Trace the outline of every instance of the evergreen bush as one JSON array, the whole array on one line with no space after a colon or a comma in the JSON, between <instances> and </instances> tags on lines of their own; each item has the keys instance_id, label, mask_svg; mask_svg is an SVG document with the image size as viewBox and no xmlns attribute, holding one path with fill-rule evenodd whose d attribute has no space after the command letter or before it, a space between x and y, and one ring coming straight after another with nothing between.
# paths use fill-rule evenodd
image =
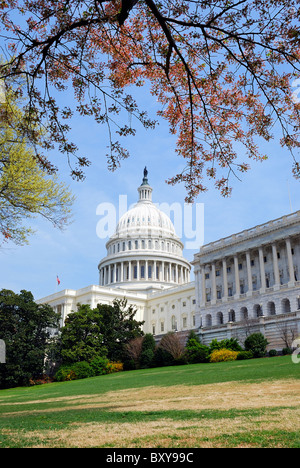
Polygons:
<instances>
[{"instance_id":1,"label":"evergreen bush","mask_svg":"<svg viewBox=\"0 0 300 468\"><path fill-rule=\"evenodd\" d=\"M262 333L258 332L259 333L254 333L248 336L245 341L245 350L248 351L252 351L253 355L255 358L259 358L265 356L266 352L266 348L268 344L267 340Z\"/></svg>"},{"instance_id":2,"label":"evergreen bush","mask_svg":"<svg viewBox=\"0 0 300 468\"><path fill-rule=\"evenodd\" d=\"M237 360L243 360L252 359L254 357L252 351L240 351L237 356Z\"/></svg>"}]
</instances>

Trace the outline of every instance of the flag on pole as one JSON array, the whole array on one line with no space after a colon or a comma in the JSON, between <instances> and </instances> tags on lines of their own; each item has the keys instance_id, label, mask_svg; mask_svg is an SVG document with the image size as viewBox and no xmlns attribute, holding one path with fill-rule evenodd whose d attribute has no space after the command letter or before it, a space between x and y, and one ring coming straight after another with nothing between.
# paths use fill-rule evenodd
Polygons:
<instances>
[{"instance_id":1,"label":"flag on pole","mask_svg":"<svg viewBox=\"0 0 300 468\"><path fill-rule=\"evenodd\" d=\"M57 275L57 284L60 285L60 281Z\"/></svg>"}]
</instances>

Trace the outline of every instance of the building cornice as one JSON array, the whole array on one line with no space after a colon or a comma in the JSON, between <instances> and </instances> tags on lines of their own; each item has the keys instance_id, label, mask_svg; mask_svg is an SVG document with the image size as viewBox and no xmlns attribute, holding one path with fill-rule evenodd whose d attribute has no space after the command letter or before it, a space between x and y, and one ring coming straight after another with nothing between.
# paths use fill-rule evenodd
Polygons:
<instances>
[{"instance_id":1,"label":"building cornice","mask_svg":"<svg viewBox=\"0 0 300 468\"><path fill-rule=\"evenodd\" d=\"M228 248L234 246L236 251L238 250L238 246L244 243L272 233L278 232L282 230L300 223L300 211L298 211L282 217L240 232L213 242L206 244L202 246L199 253L195 254L194 259L191 263L194 266L198 264L201 258L209 254L216 253ZM283 238L288 236L286 234ZM250 250L251 246L249 246Z\"/></svg>"}]
</instances>

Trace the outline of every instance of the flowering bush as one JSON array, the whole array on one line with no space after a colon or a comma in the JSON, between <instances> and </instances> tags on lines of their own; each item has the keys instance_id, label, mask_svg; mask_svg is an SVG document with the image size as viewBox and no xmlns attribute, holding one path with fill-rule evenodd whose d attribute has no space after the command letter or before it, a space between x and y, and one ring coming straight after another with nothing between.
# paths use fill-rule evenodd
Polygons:
<instances>
[{"instance_id":1,"label":"flowering bush","mask_svg":"<svg viewBox=\"0 0 300 468\"><path fill-rule=\"evenodd\" d=\"M236 360L239 353L236 351L234 351L223 348L224 349L214 350L210 356L210 362L215 362L232 361Z\"/></svg>"},{"instance_id":2,"label":"flowering bush","mask_svg":"<svg viewBox=\"0 0 300 468\"><path fill-rule=\"evenodd\" d=\"M107 367L107 373L111 373L123 371L123 363L121 362L108 362Z\"/></svg>"}]
</instances>

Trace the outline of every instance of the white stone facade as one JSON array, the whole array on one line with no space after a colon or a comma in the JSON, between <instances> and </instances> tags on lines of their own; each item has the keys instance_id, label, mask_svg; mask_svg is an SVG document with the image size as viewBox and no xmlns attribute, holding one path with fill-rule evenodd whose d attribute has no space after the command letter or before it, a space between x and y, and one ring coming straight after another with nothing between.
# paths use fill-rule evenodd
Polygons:
<instances>
[{"instance_id":1,"label":"white stone facade","mask_svg":"<svg viewBox=\"0 0 300 468\"><path fill-rule=\"evenodd\" d=\"M300 291L300 211L203 246L195 257L192 263L194 265L198 323L205 341L211 341L211 336L220 334L231 335L252 324L252 327L260 328L260 324L278 324L278 335L283 327L283 321L290 321L290 336L300 334L299 323ZM278 337L272 340L271 346L278 343Z\"/></svg>"}]
</instances>

